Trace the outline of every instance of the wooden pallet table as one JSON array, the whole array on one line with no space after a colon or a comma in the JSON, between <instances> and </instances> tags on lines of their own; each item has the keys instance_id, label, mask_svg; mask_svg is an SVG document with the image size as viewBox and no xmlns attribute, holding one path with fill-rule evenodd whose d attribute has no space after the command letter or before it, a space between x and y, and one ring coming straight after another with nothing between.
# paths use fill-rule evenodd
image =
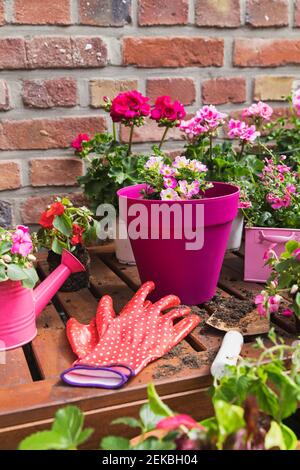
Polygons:
<instances>
[{"instance_id":1,"label":"wooden pallet table","mask_svg":"<svg viewBox=\"0 0 300 470\"><path fill-rule=\"evenodd\" d=\"M112 295L117 312L130 299L140 283L136 267L120 265L116 260L111 246L91 249L91 287L75 293L58 293L38 319L38 334L32 343L21 348L7 352L5 364L0 364L0 449L15 449L22 438L36 431L49 428L56 410L68 404L78 405L85 413L87 425L96 429L86 448L97 448L102 437L111 433L132 436L132 432L122 426L110 426L111 421L121 416L136 416L141 405L145 402L147 384L153 380L160 395L174 410L191 414L197 419L202 419L211 415L212 410L208 390L212 380L208 370L222 340L222 334L208 327L204 323L210 312L209 304L195 308L203 321L181 344L165 357L151 364L139 375L120 390L104 390L92 388L77 388L68 386L62 383L59 377L61 372L71 364L75 358L68 344L65 332L65 324L68 318L72 316L83 322L88 322L95 313L98 300L104 294ZM247 299L262 288L258 284L242 282L243 259L241 254L230 254L225 260L219 284L219 295L230 296L241 299ZM280 334L290 341L294 338L292 324L275 319ZM245 343L242 354L248 356L257 354L251 341ZM38 267L41 278L47 275L47 265L44 259L40 259Z\"/></svg>"}]
</instances>

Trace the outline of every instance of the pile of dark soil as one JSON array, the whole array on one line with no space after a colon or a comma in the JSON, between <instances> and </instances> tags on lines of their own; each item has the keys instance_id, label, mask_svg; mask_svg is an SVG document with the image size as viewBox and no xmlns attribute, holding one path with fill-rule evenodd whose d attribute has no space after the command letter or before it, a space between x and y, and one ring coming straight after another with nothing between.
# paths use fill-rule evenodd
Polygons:
<instances>
[{"instance_id":1,"label":"pile of dark soil","mask_svg":"<svg viewBox=\"0 0 300 470\"><path fill-rule=\"evenodd\" d=\"M220 321L224 322L230 328L236 328L240 326L245 327L246 325L244 321L246 315L253 311L255 309L255 305L253 304L252 300L241 300L234 297L224 297L218 294L207 304L209 308L214 316L212 323L216 325Z\"/></svg>"}]
</instances>

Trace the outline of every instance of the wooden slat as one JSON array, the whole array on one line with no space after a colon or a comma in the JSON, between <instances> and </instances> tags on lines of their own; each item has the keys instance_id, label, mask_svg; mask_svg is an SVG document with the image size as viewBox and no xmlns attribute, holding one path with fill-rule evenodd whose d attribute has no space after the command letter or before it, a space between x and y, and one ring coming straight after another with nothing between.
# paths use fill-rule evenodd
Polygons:
<instances>
[{"instance_id":1,"label":"wooden slat","mask_svg":"<svg viewBox=\"0 0 300 470\"><path fill-rule=\"evenodd\" d=\"M32 379L30 371L22 348L16 348L18 349L11 350L4 352L0 352L0 388L24 384L32 383ZM0 405L1 408L1 402Z\"/></svg>"},{"instance_id":2,"label":"wooden slat","mask_svg":"<svg viewBox=\"0 0 300 470\"><path fill-rule=\"evenodd\" d=\"M43 378L47 378L56 377L75 360L75 356L72 352L66 336L64 323L53 305L49 304L44 310L37 321L38 334L32 343L33 350L38 366Z\"/></svg>"}]
</instances>

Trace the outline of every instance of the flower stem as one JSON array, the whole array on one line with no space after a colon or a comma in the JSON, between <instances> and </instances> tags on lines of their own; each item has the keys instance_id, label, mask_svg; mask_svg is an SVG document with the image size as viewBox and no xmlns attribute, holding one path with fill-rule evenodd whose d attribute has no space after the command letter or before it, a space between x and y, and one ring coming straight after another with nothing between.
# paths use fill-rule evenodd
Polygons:
<instances>
[{"instance_id":1,"label":"flower stem","mask_svg":"<svg viewBox=\"0 0 300 470\"><path fill-rule=\"evenodd\" d=\"M213 138L212 134L210 134L209 139L209 149L210 161L212 161L213 149Z\"/></svg>"},{"instance_id":2,"label":"flower stem","mask_svg":"<svg viewBox=\"0 0 300 470\"><path fill-rule=\"evenodd\" d=\"M241 160L244 150L246 142L245 140L242 140L241 145L240 154L239 152L238 161L240 161Z\"/></svg>"},{"instance_id":3,"label":"flower stem","mask_svg":"<svg viewBox=\"0 0 300 470\"><path fill-rule=\"evenodd\" d=\"M117 139L116 138L116 126L114 121L113 124L113 139L115 143Z\"/></svg>"},{"instance_id":4,"label":"flower stem","mask_svg":"<svg viewBox=\"0 0 300 470\"><path fill-rule=\"evenodd\" d=\"M166 138L167 132L168 134L169 127L166 127L164 131L163 135L159 144L158 148L161 149L162 146Z\"/></svg>"},{"instance_id":5,"label":"flower stem","mask_svg":"<svg viewBox=\"0 0 300 470\"><path fill-rule=\"evenodd\" d=\"M127 155L129 156L131 153L132 141L133 137L134 125L132 125L131 128L130 132L129 143Z\"/></svg>"}]
</instances>

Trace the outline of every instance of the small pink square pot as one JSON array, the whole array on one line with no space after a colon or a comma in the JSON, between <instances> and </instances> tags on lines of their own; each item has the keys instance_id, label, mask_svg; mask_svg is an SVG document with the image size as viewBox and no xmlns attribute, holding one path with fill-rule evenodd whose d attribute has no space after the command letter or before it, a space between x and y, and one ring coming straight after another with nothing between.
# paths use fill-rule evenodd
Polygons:
<instances>
[{"instance_id":1,"label":"small pink square pot","mask_svg":"<svg viewBox=\"0 0 300 470\"><path fill-rule=\"evenodd\" d=\"M269 266L265 266L264 254L273 244L273 248L277 255L279 255L284 251L285 245L288 241L293 239L299 241L300 241L300 229L265 228L257 227L246 228L245 231L245 252L244 275L244 280L263 283L267 281L271 271Z\"/></svg>"}]
</instances>

